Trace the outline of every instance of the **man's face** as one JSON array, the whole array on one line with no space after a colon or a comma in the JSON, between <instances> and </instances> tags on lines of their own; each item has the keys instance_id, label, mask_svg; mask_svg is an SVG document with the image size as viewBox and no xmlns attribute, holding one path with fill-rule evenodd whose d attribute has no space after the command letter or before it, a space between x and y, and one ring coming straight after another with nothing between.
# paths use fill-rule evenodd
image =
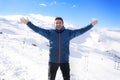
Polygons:
<instances>
[{"instance_id":1,"label":"man's face","mask_svg":"<svg viewBox=\"0 0 120 80\"><path fill-rule=\"evenodd\" d=\"M60 30L63 26L63 22L60 20L55 20L55 26L57 30Z\"/></svg>"}]
</instances>

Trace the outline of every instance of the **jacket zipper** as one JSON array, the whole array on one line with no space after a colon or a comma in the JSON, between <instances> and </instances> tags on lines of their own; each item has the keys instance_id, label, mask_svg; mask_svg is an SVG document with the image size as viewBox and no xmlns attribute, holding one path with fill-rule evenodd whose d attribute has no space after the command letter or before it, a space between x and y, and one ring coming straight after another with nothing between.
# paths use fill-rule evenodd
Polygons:
<instances>
[{"instance_id":1,"label":"jacket zipper","mask_svg":"<svg viewBox=\"0 0 120 80\"><path fill-rule=\"evenodd\" d=\"M60 32L58 32L58 63L60 63Z\"/></svg>"}]
</instances>

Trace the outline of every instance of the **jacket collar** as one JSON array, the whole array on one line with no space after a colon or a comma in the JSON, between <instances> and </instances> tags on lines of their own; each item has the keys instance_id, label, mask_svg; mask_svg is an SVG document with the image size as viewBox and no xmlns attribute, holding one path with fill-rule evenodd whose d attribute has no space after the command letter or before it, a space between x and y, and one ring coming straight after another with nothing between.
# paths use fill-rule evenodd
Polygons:
<instances>
[{"instance_id":1,"label":"jacket collar","mask_svg":"<svg viewBox=\"0 0 120 80\"><path fill-rule=\"evenodd\" d=\"M60 30L56 29L56 32L60 33L64 31L65 29L64 25Z\"/></svg>"}]
</instances>

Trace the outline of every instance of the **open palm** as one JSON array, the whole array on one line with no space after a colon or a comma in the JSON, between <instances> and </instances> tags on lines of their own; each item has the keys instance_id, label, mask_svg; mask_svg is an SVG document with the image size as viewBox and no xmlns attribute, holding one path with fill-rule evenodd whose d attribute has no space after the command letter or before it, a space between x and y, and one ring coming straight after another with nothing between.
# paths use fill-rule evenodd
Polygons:
<instances>
[{"instance_id":1,"label":"open palm","mask_svg":"<svg viewBox=\"0 0 120 80\"><path fill-rule=\"evenodd\" d=\"M27 18L21 17L20 20L22 23L27 24L29 20L27 16Z\"/></svg>"}]
</instances>

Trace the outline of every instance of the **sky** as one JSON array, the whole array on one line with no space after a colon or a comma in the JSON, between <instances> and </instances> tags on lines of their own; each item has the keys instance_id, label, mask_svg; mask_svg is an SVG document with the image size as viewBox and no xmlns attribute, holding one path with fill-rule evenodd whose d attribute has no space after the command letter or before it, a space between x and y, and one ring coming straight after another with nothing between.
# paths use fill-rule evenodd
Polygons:
<instances>
[{"instance_id":1,"label":"sky","mask_svg":"<svg viewBox=\"0 0 120 80\"><path fill-rule=\"evenodd\" d=\"M120 28L120 0L0 0L0 15L20 15L37 14L41 14L41 15L54 17L61 16L64 20L65 21L74 25L79 26L83 26L87 25L92 21L90 20L97 19L99 22L100 23L96 25L99 27L115 28L114 27Z\"/></svg>"}]
</instances>

